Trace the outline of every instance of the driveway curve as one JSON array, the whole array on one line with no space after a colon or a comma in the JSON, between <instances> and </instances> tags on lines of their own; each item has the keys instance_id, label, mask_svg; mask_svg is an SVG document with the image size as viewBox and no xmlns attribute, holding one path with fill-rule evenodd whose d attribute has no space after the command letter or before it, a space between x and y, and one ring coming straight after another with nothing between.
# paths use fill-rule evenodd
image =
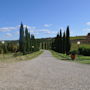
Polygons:
<instances>
[{"instance_id":1,"label":"driveway curve","mask_svg":"<svg viewBox=\"0 0 90 90\"><path fill-rule=\"evenodd\" d=\"M63 61L57 59L53 57L49 51L43 51L45 52L36 58L32 60L24 61L16 63L10 64L0 65L0 90L90 90L90 66L88 65L80 64L71 62Z\"/></svg>"}]
</instances>

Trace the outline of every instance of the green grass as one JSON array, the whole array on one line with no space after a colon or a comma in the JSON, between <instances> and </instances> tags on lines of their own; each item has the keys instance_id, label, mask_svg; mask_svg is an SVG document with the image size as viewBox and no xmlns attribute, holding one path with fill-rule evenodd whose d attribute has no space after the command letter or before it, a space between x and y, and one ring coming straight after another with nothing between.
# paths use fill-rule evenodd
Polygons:
<instances>
[{"instance_id":1,"label":"green grass","mask_svg":"<svg viewBox=\"0 0 90 90\"><path fill-rule=\"evenodd\" d=\"M4 62L4 63L13 63L13 62L19 62L20 61L30 60L36 57L43 53L43 51L37 51L37 52L34 52L30 54L27 54L27 55L23 55L21 53L18 53L16 55L14 53L5 54L3 55L2 54L0 55L0 62ZM17 55L17 56L16 56Z\"/></svg>"},{"instance_id":2,"label":"green grass","mask_svg":"<svg viewBox=\"0 0 90 90\"><path fill-rule=\"evenodd\" d=\"M84 56L78 55L80 56L77 55L75 60L71 60L70 55L69 56L65 54L58 53L54 51L51 50L52 55L58 59L67 61L71 61L80 63L85 64L90 64L90 56Z\"/></svg>"},{"instance_id":3,"label":"green grass","mask_svg":"<svg viewBox=\"0 0 90 90\"><path fill-rule=\"evenodd\" d=\"M72 43L71 46L71 51L74 50L78 50L78 47L77 43ZM78 46L80 47L87 47L88 48L89 47L90 49L90 44L84 44L82 43Z\"/></svg>"},{"instance_id":4,"label":"green grass","mask_svg":"<svg viewBox=\"0 0 90 90\"><path fill-rule=\"evenodd\" d=\"M79 55L79 57L78 55L75 61L83 64L90 64L90 56L83 56Z\"/></svg>"},{"instance_id":5,"label":"green grass","mask_svg":"<svg viewBox=\"0 0 90 90\"><path fill-rule=\"evenodd\" d=\"M73 37L70 37L71 40L80 39L86 39L86 36L77 36Z\"/></svg>"},{"instance_id":6,"label":"green grass","mask_svg":"<svg viewBox=\"0 0 90 90\"><path fill-rule=\"evenodd\" d=\"M67 56L69 55L59 53L52 50L51 51L52 55L58 59L63 60L71 60L70 57L71 56Z\"/></svg>"},{"instance_id":7,"label":"green grass","mask_svg":"<svg viewBox=\"0 0 90 90\"><path fill-rule=\"evenodd\" d=\"M90 64L90 60L83 60L81 61L82 60L78 61L79 63L86 64Z\"/></svg>"}]
</instances>

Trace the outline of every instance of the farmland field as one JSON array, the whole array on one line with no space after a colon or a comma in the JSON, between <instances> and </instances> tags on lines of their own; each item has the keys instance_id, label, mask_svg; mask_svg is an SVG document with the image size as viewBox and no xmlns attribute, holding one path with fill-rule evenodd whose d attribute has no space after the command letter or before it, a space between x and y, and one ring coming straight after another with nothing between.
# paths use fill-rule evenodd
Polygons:
<instances>
[{"instance_id":1,"label":"farmland field","mask_svg":"<svg viewBox=\"0 0 90 90\"><path fill-rule=\"evenodd\" d=\"M71 51L74 50L78 50L78 46L77 43L72 43L71 46ZM90 47L90 44L81 43L79 46L80 47Z\"/></svg>"}]
</instances>

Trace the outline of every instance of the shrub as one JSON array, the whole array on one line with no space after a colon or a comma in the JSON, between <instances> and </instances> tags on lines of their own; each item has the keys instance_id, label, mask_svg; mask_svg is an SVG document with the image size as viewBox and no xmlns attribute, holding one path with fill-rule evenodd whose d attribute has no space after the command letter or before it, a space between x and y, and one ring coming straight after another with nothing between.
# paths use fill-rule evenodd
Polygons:
<instances>
[{"instance_id":1,"label":"shrub","mask_svg":"<svg viewBox=\"0 0 90 90\"><path fill-rule=\"evenodd\" d=\"M90 56L90 47L80 47L78 50L80 55L89 56Z\"/></svg>"},{"instance_id":2,"label":"shrub","mask_svg":"<svg viewBox=\"0 0 90 90\"><path fill-rule=\"evenodd\" d=\"M77 50L72 50L74 51L70 51L70 55L71 54L73 55L78 54Z\"/></svg>"}]
</instances>

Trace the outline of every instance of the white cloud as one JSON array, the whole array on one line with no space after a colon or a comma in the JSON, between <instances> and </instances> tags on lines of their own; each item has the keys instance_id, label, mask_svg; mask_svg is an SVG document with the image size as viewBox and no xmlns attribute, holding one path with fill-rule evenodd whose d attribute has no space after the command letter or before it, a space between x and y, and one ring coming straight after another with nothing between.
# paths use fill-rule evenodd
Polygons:
<instances>
[{"instance_id":1,"label":"white cloud","mask_svg":"<svg viewBox=\"0 0 90 90\"><path fill-rule=\"evenodd\" d=\"M20 26L19 24L18 26L12 27L4 27L0 28L0 32L8 32L14 30L19 30ZM37 28L35 27L24 25L24 29L26 26L29 30L33 30Z\"/></svg>"},{"instance_id":2,"label":"white cloud","mask_svg":"<svg viewBox=\"0 0 90 90\"><path fill-rule=\"evenodd\" d=\"M5 36L8 37L12 37L12 34L10 33L6 33Z\"/></svg>"},{"instance_id":3,"label":"white cloud","mask_svg":"<svg viewBox=\"0 0 90 90\"><path fill-rule=\"evenodd\" d=\"M24 25L24 28L27 27L30 33L37 34L38 33L39 34L43 33L44 34L52 34L57 33L48 29L38 29L38 28L26 25ZM7 36L11 36L9 32L12 31L12 30L16 31L15 30L19 30L20 26L19 24L18 26L14 27L6 27L0 28L0 32L7 32L9 33L6 33ZM18 31L15 33L19 34L19 32ZM45 26L49 26L51 25L47 25Z\"/></svg>"},{"instance_id":4,"label":"white cloud","mask_svg":"<svg viewBox=\"0 0 90 90\"><path fill-rule=\"evenodd\" d=\"M86 25L90 26L90 22L87 22Z\"/></svg>"},{"instance_id":5,"label":"white cloud","mask_svg":"<svg viewBox=\"0 0 90 90\"><path fill-rule=\"evenodd\" d=\"M44 35L47 36L52 36L57 34L57 31L56 31L49 29L41 28L43 29L35 27L34 26L24 25L24 28L27 27L31 35L32 34L33 34L37 36L38 38L38 36L43 37ZM14 38L12 37L16 38L15 37L17 38L19 35L19 31L20 25L18 25L14 27L4 27L0 28L0 32L4 32L5 34L3 35L7 38L12 38L10 37ZM49 28L49 25L45 25L48 26ZM10 32L13 31L15 32ZM13 33L14 33L14 34L13 35Z\"/></svg>"},{"instance_id":6,"label":"white cloud","mask_svg":"<svg viewBox=\"0 0 90 90\"><path fill-rule=\"evenodd\" d=\"M57 32L49 30L50 29L36 29L29 31L32 32L35 34L41 34L39 35L46 34L56 34Z\"/></svg>"},{"instance_id":7,"label":"white cloud","mask_svg":"<svg viewBox=\"0 0 90 90\"><path fill-rule=\"evenodd\" d=\"M90 28L86 28L85 30L84 28L82 33L84 34L88 34L90 32Z\"/></svg>"},{"instance_id":8,"label":"white cloud","mask_svg":"<svg viewBox=\"0 0 90 90\"><path fill-rule=\"evenodd\" d=\"M4 28L0 28L0 32L5 32L9 31L14 30L17 28L15 27L2 27Z\"/></svg>"},{"instance_id":9,"label":"white cloud","mask_svg":"<svg viewBox=\"0 0 90 90\"><path fill-rule=\"evenodd\" d=\"M90 32L90 28L85 28L87 29L83 29L84 32Z\"/></svg>"},{"instance_id":10,"label":"white cloud","mask_svg":"<svg viewBox=\"0 0 90 90\"><path fill-rule=\"evenodd\" d=\"M19 35L19 31L17 31L16 34Z\"/></svg>"},{"instance_id":11,"label":"white cloud","mask_svg":"<svg viewBox=\"0 0 90 90\"><path fill-rule=\"evenodd\" d=\"M51 24L44 24L44 27L51 27L53 25Z\"/></svg>"}]
</instances>

